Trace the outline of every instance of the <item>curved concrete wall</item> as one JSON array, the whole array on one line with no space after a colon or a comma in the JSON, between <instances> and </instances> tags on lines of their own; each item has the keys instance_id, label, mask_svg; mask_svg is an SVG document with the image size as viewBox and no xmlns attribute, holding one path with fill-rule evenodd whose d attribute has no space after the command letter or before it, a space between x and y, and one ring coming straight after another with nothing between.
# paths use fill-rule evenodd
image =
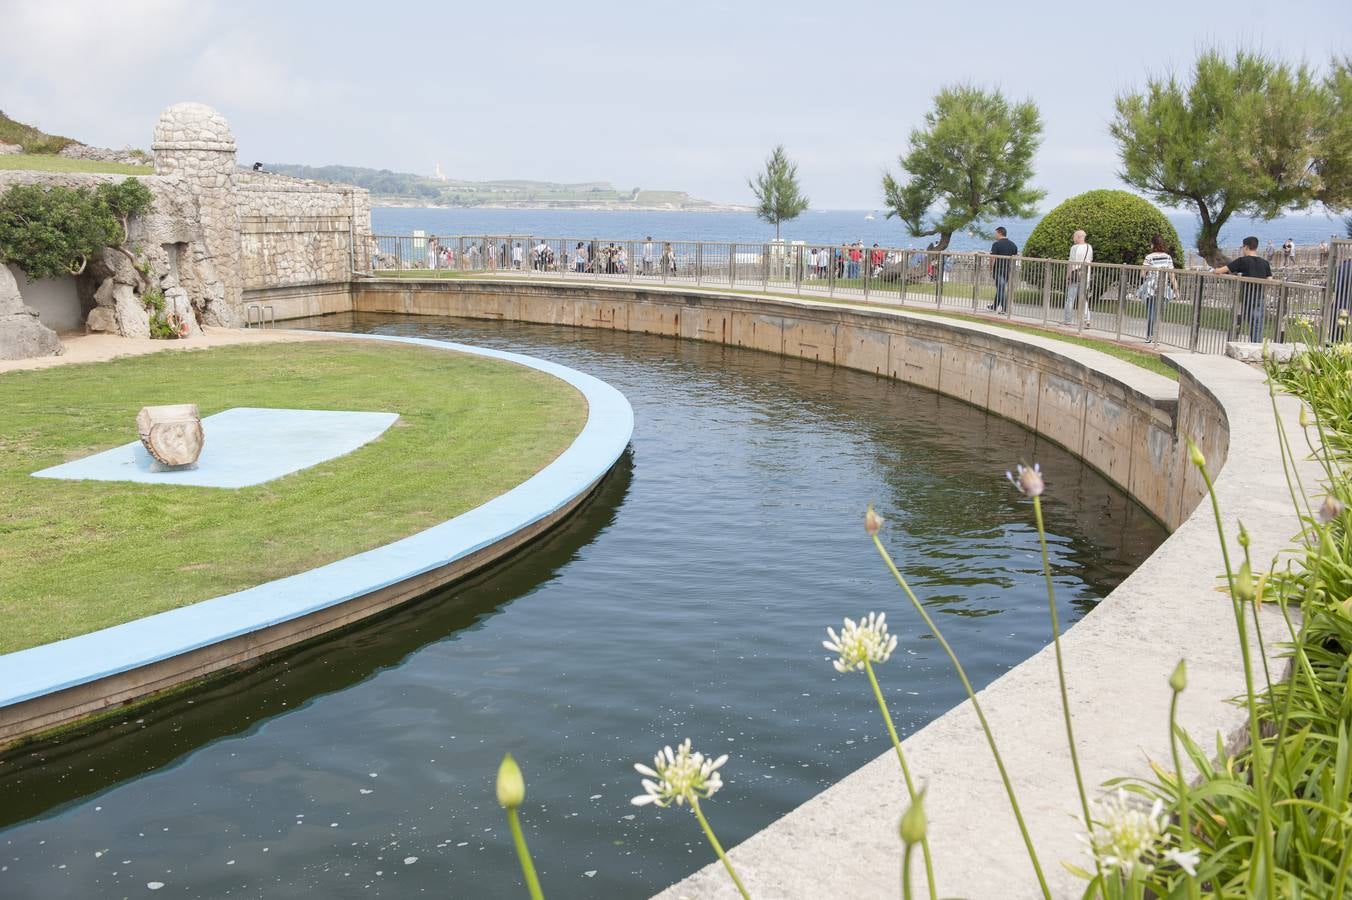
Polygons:
<instances>
[{"instance_id":1,"label":"curved concrete wall","mask_svg":"<svg viewBox=\"0 0 1352 900\"><path fill-rule=\"evenodd\" d=\"M1072 450L1124 488L1172 529L1163 546L1062 638L1077 738L1087 785L1126 775L1149 777L1148 760L1168 761L1168 678L1179 658L1188 659L1189 681L1179 722L1205 745L1218 733L1231 741L1243 733L1243 714L1227 702L1244 687L1228 596L1217 591L1223 561L1200 476L1188 462L1184 436L1193 437L1208 458L1231 536L1239 517L1251 527L1255 559L1269 559L1300 526L1287 493L1268 393L1261 373L1232 359L1189 355L1166 356L1180 373L1177 383L1095 351L1006 329L902 311L654 288L455 281L430 283L370 282L353 286L356 311L466 316L632 330L752 347L869 371L924 385L1020 422ZM736 847L730 854L754 897L896 897L900 846L895 826L904 807L904 787L891 750ZM928 788L929 834L943 896L1010 898L1041 896L971 704L964 703L905 739L911 770ZM1059 864L1063 860L1086 864L1050 645L980 692L1055 897L1079 897L1084 886ZM720 865L712 863L661 894L665 899L738 896ZM879 596L878 607L897 617L909 614L902 596ZM736 759L728 764L729 787L716 801L736 802ZM1273 614L1263 625L1269 638L1284 627ZM1294 420L1294 400L1278 399L1286 418ZM886 686L892 676L885 665L879 675Z\"/></svg>"},{"instance_id":2,"label":"curved concrete wall","mask_svg":"<svg viewBox=\"0 0 1352 900\"><path fill-rule=\"evenodd\" d=\"M638 331L753 348L885 375L951 395L1015 421L1071 450L1123 488L1169 527L1177 526L1200 498L1202 485L1187 463L1176 435L1176 421L1181 419L1201 446L1223 459L1227 441L1224 418L1211 412L1212 402L1189 387L1126 362L1065 342L960 320L889 309L687 291L554 283L521 283L456 280L414 283L391 280L359 283L353 288L353 310L366 312L450 315Z\"/></svg>"},{"instance_id":3,"label":"curved concrete wall","mask_svg":"<svg viewBox=\"0 0 1352 900\"><path fill-rule=\"evenodd\" d=\"M225 669L246 665L268 654L343 627L430 592L489 564L546 531L580 504L623 453L632 435L633 413L626 399L614 388L596 378L561 365L513 353L416 338L322 333L322 337L405 343L501 359L538 370L569 383L582 394L588 405L588 419L571 445L541 471L509 491L453 519L400 540L306 572L80 636L0 656L0 747Z\"/></svg>"}]
</instances>

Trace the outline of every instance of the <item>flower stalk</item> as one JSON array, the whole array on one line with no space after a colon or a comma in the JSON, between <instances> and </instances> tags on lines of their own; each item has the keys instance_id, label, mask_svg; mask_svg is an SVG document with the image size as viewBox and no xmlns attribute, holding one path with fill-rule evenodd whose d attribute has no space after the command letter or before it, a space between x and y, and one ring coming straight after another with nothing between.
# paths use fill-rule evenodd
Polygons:
<instances>
[{"instance_id":1,"label":"flower stalk","mask_svg":"<svg viewBox=\"0 0 1352 900\"><path fill-rule=\"evenodd\" d=\"M993 756L1042 894L1047 900L1051 900L1052 895L1025 822L1014 790L985 714L967 675L951 646L919 600L879 539L875 532L871 537L878 552L926 626L944 650L961 682L972 705Z\"/></svg>"}]
</instances>

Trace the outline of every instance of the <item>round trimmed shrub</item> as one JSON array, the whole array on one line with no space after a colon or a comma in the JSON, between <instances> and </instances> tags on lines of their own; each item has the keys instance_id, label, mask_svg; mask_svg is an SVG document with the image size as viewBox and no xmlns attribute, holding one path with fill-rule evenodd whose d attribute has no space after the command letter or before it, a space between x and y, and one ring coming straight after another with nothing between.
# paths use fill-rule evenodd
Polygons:
<instances>
[{"instance_id":1,"label":"round trimmed shrub","mask_svg":"<svg viewBox=\"0 0 1352 900\"><path fill-rule=\"evenodd\" d=\"M1031 232L1023 248L1024 256L1063 260L1068 256L1074 231L1083 228L1094 251L1094 262L1139 265L1150 250L1152 237L1157 234L1162 237L1177 266L1182 268L1184 259L1183 250L1177 231L1161 211L1148 201L1125 191L1104 189L1090 191L1068 199L1047 213Z\"/></svg>"}]
</instances>

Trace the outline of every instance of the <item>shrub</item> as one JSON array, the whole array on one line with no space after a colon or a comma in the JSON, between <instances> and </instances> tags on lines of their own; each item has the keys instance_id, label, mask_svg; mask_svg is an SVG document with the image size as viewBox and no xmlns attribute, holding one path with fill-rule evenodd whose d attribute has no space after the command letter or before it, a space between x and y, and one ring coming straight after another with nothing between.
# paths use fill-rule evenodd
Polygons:
<instances>
[{"instance_id":1,"label":"shrub","mask_svg":"<svg viewBox=\"0 0 1352 900\"><path fill-rule=\"evenodd\" d=\"M1121 190L1092 190L1068 199L1046 214L1032 231L1023 248L1024 256L1063 260L1067 256L1075 230L1084 229L1093 248L1095 262L1139 265L1150 249L1152 237L1157 234L1162 237L1177 266L1182 267L1184 259L1181 242L1176 230L1160 210L1146 200Z\"/></svg>"},{"instance_id":2,"label":"shrub","mask_svg":"<svg viewBox=\"0 0 1352 900\"><path fill-rule=\"evenodd\" d=\"M136 260L124 246L128 238L128 219L147 212L154 200L149 188L136 179L127 179L121 182L100 184L96 189L19 185L0 196L0 259L17 264L31 279L50 278L82 273L90 258L106 247L114 248L136 264Z\"/></svg>"}]
</instances>

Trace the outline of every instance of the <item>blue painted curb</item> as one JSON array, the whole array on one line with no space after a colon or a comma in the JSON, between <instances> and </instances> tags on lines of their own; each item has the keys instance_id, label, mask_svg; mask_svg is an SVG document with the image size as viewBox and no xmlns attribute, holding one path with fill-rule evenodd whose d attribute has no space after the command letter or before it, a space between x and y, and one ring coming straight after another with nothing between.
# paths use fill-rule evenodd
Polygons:
<instances>
[{"instance_id":1,"label":"blue painted curb","mask_svg":"<svg viewBox=\"0 0 1352 900\"><path fill-rule=\"evenodd\" d=\"M581 432L559 457L522 484L472 510L419 533L312 570L91 633L0 656L0 709L152 664L301 617L399 583L447 565L505 539L567 506L610 470L628 445L633 433L633 410L621 392L597 378L558 364L519 354L421 338L311 331L326 337L397 342L509 361L556 377L579 389L588 403L588 418Z\"/></svg>"}]
</instances>

